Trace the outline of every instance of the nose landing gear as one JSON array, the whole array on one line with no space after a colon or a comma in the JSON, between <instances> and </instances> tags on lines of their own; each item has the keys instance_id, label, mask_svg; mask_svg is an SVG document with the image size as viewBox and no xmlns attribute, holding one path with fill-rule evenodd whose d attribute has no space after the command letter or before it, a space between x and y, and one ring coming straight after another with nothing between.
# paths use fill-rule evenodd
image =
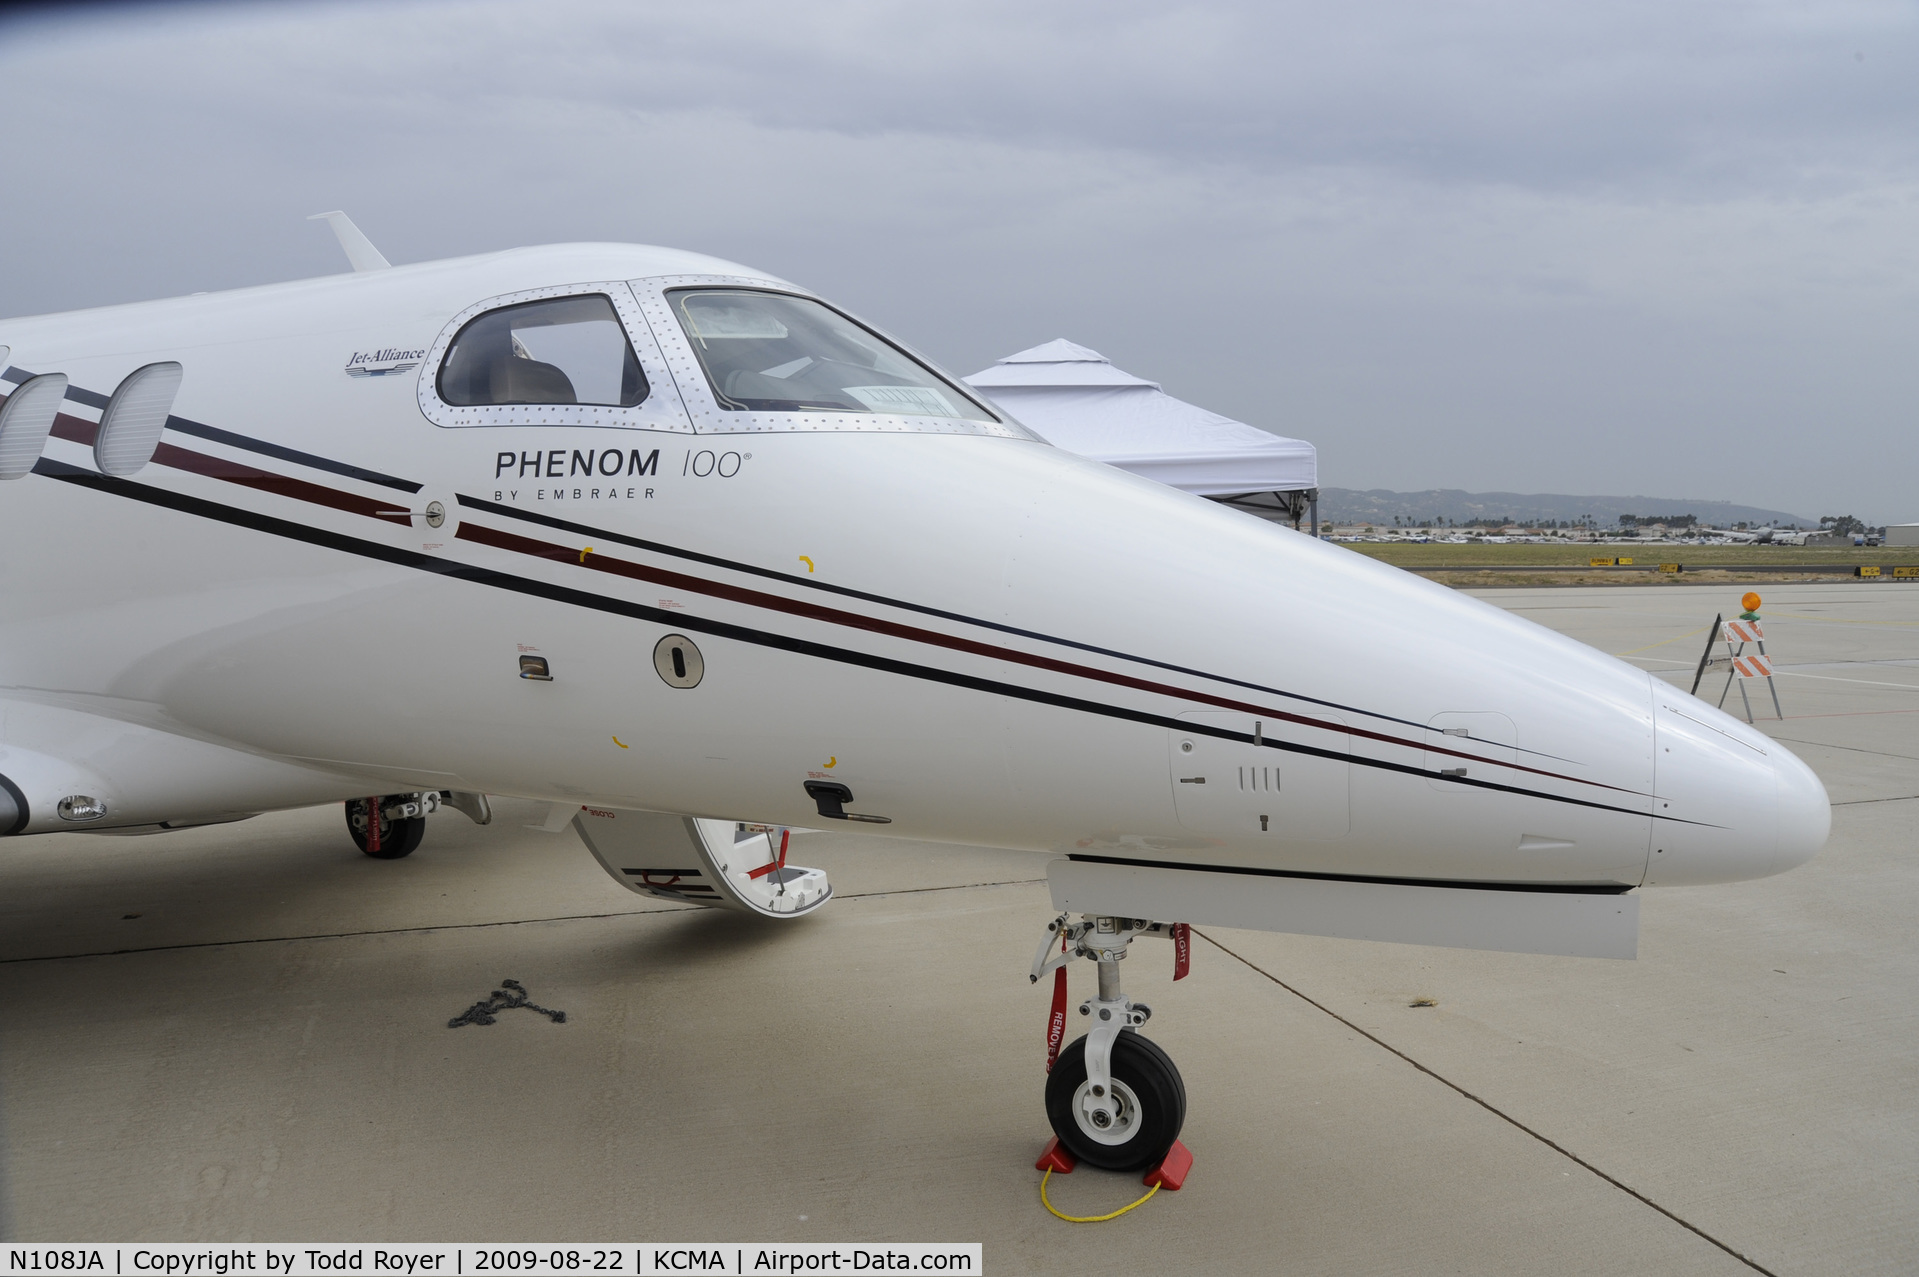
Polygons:
<instances>
[{"instance_id":1,"label":"nose landing gear","mask_svg":"<svg viewBox=\"0 0 1919 1277\"><path fill-rule=\"evenodd\" d=\"M1132 940L1145 935L1172 939L1173 927L1140 919L1098 916L1071 923L1064 913L1051 923L1033 963L1032 981L1080 956L1094 960L1098 967L1098 996L1080 1003L1079 1014L1090 1022L1088 1032L1062 1050L1045 1083L1047 1116L1061 1144L1079 1160L1099 1168L1126 1172L1159 1164L1177 1139L1184 1122L1187 1095L1177 1068L1161 1048L1137 1032L1152 1014L1148 1006L1131 1001L1120 991L1119 964ZM1063 936L1066 950L1053 954L1053 945Z\"/></svg>"},{"instance_id":2,"label":"nose landing gear","mask_svg":"<svg viewBox=\"0 0 1919 1277\"><path fill-rule=\"evenodd\" d=\"M478 825L490 824L493 817L487 795L476 792L443 790L406 793L347 800L345 804L346 824L356 845L369 857L389 860L403 858L418 848L423 838L427 816L444 806L461 812ZM377 806L378 820L373 818Z\"/></svg>"},{"instance_id":3,"label":"nose landing gear","mask_svg":"<svg viewBox=\"0 0 1919 1277\"><path fill-rule=\"evenodd\" d=\"M380 859L398 859L407 856L419 846L424 837L426 816L441 805L441 794L430 792L348 800L345 805L347 826L356 844L367 856ZM377 825L373 817L376 804L378 808Z\"/></svg>"}]
</instances>

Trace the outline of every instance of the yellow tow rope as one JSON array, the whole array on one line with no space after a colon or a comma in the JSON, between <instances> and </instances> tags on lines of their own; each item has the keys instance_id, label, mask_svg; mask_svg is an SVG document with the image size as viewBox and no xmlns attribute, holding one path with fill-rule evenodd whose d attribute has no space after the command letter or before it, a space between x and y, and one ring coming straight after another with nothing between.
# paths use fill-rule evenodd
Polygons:
<instances>
[{"instance_id":1,"label":"yellow tow rope","mask_svg":"<svg viewBox=\"0 0 1919 1277\"><path fill-rule=\"evenodd\" d=\"M1063 1221L1075 1223L1104 1222L1117 1218L1143 1204L1158 1192L1162 1185L1154 1184L1145 1195L1124 1207L1108 1214L1084 1217L1077 1217L1066 1215L1051 1204L1047 1196L1046 1185L1053 1171L1049 1168L1043 1176L1040 1187L1040 1194L1043 1204L1050 1213Z\"/></svg>"}]
</instances>

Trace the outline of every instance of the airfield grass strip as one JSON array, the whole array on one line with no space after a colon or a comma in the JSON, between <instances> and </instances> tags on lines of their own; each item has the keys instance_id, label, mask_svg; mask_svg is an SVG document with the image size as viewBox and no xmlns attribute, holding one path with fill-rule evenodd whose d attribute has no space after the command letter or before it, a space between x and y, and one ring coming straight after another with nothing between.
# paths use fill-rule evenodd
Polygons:
<instances>
[{"instance_id":1,"label":"airfield grass strip","mask_svg":"<svg viewBox=\"0 0 1919 1277\"><path fill-rule=\"evenodd\" d=\"M1913 547L1789 546L1718 546L1624 540L1612 542L1508 543L1378 541L1339 543L1342 548L1412 571L1532 571L1557 569L1595 574L1657 573L1658 563L1683 563L1687 572L1829 572L1850 576L1857 565L1902 566L1919 562L1919 550ZM1594 569L1591 558L1634 557L1635 564Z\"/></svg>"},{"instance_id":2,"label":"airfield grass strip","mask_svg":"<svg viewBox=\"0 0 1919 1277\"><path fill-rule=\"evenodd\" d=\"M1199 929L1193 928L1194 934L1309 1005L1370 1041L1596 1176L1681 1226L1752 1269L1769 1277L1779 1276L1709 1233L1479 1096L1422 1063L1408 1054L1254 963Z\"/></svg>"},{"instance_id":3,"label":"airfield grass strip","mask_svg":"<svg viewBox=\"0 0 1919 1277\"><path fill-rule=\"evenodd\" d=\"M0 958L0 965L8 965L257 945L511 927L549 923L701 912L734 912L701 905L666 905L660 907L595 913L333 932L218 940L47 955ZM853 893L835 893L833 899L866 899L1012 885L1030 885L1047 882L1046 878L993 881Z\"/></svg>"}]
</instances>

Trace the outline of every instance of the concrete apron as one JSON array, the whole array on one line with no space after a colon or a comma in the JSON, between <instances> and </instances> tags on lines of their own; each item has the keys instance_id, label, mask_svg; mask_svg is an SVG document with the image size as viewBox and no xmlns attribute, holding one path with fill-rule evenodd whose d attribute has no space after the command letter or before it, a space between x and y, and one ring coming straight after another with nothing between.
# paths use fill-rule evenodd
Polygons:
<instances>
[{"instance_id":1,"label":"concrete apron","mask_svg":"<svg viewBox=\"0 0 1919 1277\"><path fill-rule=\"evenodd\" d=\"M1124 1244L1127 1259L1203 1271L1752 1272L1702 1233L1774 1271L1903 1271L1919 1260L1919 1133L1914 1129L1910 927L1919 881L1908 853L1919 786L1919 695L1919 671L1883 662L1919 657L1919 591L1811 586L1769 592L1769 637L1807 676L1784 681L1788 723L1772 727L1822 773L1840 805L1829 850L1795 874L1742 886L1648 893L1640 961L1603 963L1216 931L1175 990L1165 947L1140 947L1125 974L1187 1080L1189 1185L1111 1224L1074 1228L1043 1214L1030 1161L1048 1133L1040 1099L1046 997L1023 973L1049 905L1033 856L811 836L804 854L833 873L842 898L793 927L644 904L607 882L574 837L524 831L539 809L508 803L488 829L436 815L423 850L398 863L359 857L332 808L150 839L38 838L0 859L0 1076L9 1236L16 1239L982 1240L992 1272L1050 1271ZM1614 652L1664 642L1721 602L1695 590L1498 592L1495 600ZM1097 1213L1132 1200L1137 1179L1081 1170L1049 1190L1067 1213ZM505 1010L493 1026L445 1027L507 976L567 1021Z\"/></svg>"}]
</instances>

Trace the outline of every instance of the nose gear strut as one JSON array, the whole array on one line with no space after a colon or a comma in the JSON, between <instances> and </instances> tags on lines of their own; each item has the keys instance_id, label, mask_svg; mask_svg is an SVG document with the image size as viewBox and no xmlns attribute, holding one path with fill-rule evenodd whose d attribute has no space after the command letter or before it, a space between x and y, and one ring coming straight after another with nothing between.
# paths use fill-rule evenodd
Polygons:
<instances>
[{"instance_id":1,"label":"nose gear strut","mask_svg":"<svg viewBox=\"0 0 1919 1277\"><path fill-rule=\"evenodd\" d=\"M1120 989L1119 965L1134 938L1148 936L1184 941L1186 928L1142 919L1089 915L1074 923L1063 913L1051 922L1035 956L1030 977L1033 982L1081 956L1095 961L1098 969L1098 996L1081 1002L1078 1013L1090 1023L1087 1034L1062 1050L1046 1084L1047 1113L1061 1144L1080 1160L1104 1169L1129 1170L1157 1163L1174 1143L1183 1124L1186 1103L1183 1082L1165 1051L1136 1032L1151 1018L1151 1008L1126 997ZM1064 951L1052 953L1056 939L1064 939Z\"/></svg>"}]
</instances>

